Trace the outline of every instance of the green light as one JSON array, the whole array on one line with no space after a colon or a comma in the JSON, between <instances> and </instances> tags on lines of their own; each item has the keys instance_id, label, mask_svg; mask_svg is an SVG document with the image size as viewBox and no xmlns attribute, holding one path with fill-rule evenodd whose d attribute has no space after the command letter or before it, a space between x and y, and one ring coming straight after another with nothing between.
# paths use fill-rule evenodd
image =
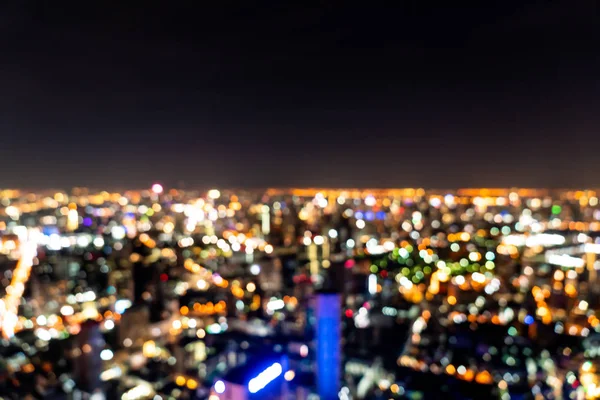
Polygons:
<instances>
[{"instance_id":1,"label":"green light","mask_svg":"<svg viewBox=\"0 0 600 400\"><path fill-rule=\"evenodd\" d=\"M552 208L552 214L557 215L561 213L562 209L563 208L559 205L553 205Z\"/></svg>"},{"instance_id":2,"label":"green light","mask_svg":"<svg viewBox=\"0 0 600 400\"><path fill-rule=\"evenodd\" d=\"M508 330L508 334L511 336L516 336L517 334L517 329L514 327L510 327Z\"/></svg>"}]
</instances>

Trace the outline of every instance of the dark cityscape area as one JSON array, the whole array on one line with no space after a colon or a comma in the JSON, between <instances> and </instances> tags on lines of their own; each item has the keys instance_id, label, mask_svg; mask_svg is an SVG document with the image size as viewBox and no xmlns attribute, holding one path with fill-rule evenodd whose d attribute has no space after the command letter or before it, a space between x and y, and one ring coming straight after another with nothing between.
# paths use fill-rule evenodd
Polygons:
<instances>
[{"instance_id":1,"label":"dark cityscape area","mask_svg":"<svg viewBox=\"0 0 600 400\"><path fill-rule=\"evenodd\" d=\"M149 2L8 0L0 6L0 400L545 400L600 399L600 166L600 4L596 1L549 1L243 2L155 1Z\"/></svg>"}]
</instances>

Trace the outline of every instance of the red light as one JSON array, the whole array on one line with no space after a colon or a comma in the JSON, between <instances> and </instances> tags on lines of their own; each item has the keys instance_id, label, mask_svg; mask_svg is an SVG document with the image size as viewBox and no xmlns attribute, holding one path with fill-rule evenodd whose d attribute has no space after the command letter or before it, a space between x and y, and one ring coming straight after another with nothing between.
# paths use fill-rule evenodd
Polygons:
<instances>
[{"instance_id":1,"label":"red light","mask_svg":"<svg viewBox=\"0 0 600 400\"><path fill-rule=\"evenodd\" d=\"M355 261L352 259L350 259L345 262L345 268L351 268L355 265Z\"/></svg>"},{"instance_id":2,"label":"red light","mask_svg":"<svg viewBox=\"0 0 600 400\"><path fill-rule=\"evenodd\" d=\"M351 318L353 317L353 311L351 309L347 309L345 312L346 317Z\"/></svg>"},{"instance_id":3,"label":"red light","mask_svg":"<svg viewBox=\"0 0 600 400\"><path fill-rule=\"evenodd\" d=\"M163 282L169 281L167 280L169 279L167 274L163 273L160 276L160 280Z\"/></svg>"},{"instance_id":4,"label":"red light","mask_svg":"<svg viewBox=\"0 0 600 400\"><path fill-rule=\"evenodd\" d=\"M384 270L380 272L380 274L382 278L386 278L388 276L388 272Z\"/></svg>"}]
</instances>

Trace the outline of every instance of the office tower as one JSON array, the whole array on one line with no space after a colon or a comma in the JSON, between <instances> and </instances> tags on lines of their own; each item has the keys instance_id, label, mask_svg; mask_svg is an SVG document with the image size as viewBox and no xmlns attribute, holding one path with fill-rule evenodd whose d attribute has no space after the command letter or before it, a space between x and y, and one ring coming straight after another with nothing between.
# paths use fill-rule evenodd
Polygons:
<instances>
[{"instance_id":1,"label":"office tower","mask_svg":"<svg viewBox=\"0 0 600 400\"><path fill-rule=\"evenodd\" d=\"M100 375L102 371L102 362L100 354L103 349L105 344L99 327L99 323L92 320L87 320L81 326L81 330L76 339L76 343L80 352L75 361L75 374L77 386L83 391L88 393L92 393L100 388L101 383L100 379Z\"/></svg>"},{"instance_id":2,"label":"office tower","mask_svg":"<svg viewBox=\"0 0 600 400\"><path fill-rule=\"evenodd\" d=\"M341 314L341 298L340 294L333 292L324 292L316 294L316 314L317 324L316 328L317 344L317 383L318 393L321 400L337 400L340 387L341 377L341 358L340 354L341 322L340 318Z\"/></svg>"}]
</instances>

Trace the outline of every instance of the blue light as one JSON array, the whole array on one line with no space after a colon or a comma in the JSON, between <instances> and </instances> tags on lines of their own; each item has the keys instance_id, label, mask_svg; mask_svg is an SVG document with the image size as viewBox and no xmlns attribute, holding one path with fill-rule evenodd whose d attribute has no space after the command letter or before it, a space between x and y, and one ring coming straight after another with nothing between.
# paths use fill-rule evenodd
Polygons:
<instances>
[{"instance_id":1,"label":"blue light","mask_svg":"<svg viewBox=\"0 0 600 400\"><path fill-rule=\"evenodd\" d=\"M370 211L367 211L365 214L365 216L366 220L371 221L373 221L375 217L375 216L374 212Z\"/></svg>"},{"instance_id":2,"label":"blue light","mask_svg":"<svg viewBox=\"0 0 600 400\"><path fill-rule=\"evenodd\" d=\"M534 319L531 315L527 315L524 319L524 323L527 325L531 325L534 321Z\"/></svg>"},{"instance_id":3,"label":"blue light","mask_svg":"<svg viewBox=\"0 0 600 400\"><path fill-rule=\"evenodd\" d=\"M254 378L250 380L248 386L248 390L252 393L256 393L261 390L271 382L282 374L282 367L280 363L276 362L267 368Z\"/></svg>"},{"instance_id":4,"label":"blue light","mask_svg":"<svg viewBox=\"0 0 600 400\"><path fill-rule=\"evenodd\" d=\"M317 297L317 303L316 307L317 315L317 325L316 329L317 339L317 381L318 393L321 400L337 400L340 387L341 377L340 359L341 321L341 300L339 294L319 294Z\"/></svg>"},{"instance_id":5,"label":"blue light","mask_svg":"<svg viewBox=\"0 0 600 400\"><path fill-rule=\"evenodd\" d=\"M215 382L214 387L216 393L221 394L225 392L226 388L225 383L221 380L219 380Z\"/></svg>"},{"instance_id":6,"label":"blue light","mask_svg":"<svg viewBox=\"0 0 600 400\"><path fill-rule=\"evenodd\" d=\"M383 220L385 219L385 215L386 215L384 211L380 211L376 213L376 218L379 220Z\"/></svg>"},{"instance_id":7,"label":"blue light","mask_svg":"<svg viewBox=\"0 0 600 400\"><path fill-rule=\"evenodd\" d=\"M356 211L354 215L355 218L358 219L363 219L364 217L364 216L363 212L359 211Z\"/></svg>"}]
</instances>

